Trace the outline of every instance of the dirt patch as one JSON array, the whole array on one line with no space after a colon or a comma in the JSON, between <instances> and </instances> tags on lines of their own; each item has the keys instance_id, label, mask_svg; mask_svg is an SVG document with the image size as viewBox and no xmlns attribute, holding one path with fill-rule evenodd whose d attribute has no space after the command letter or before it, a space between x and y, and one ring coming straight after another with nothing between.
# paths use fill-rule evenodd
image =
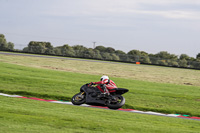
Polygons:
<instances>
[{"instance_id":1,"label":"dirt patch","mask_svg":"<svg viewBox=\"0 0 200 133\"><path fill-rule=\"evenodd\" d=\"M200 102L200 99L195 100L198 101Z\"/></svg>"},{"instance_id":2,"label":"dirt patch","mask_svg":"<svg viewBox=\"0 0 200 133\"><path fill-rule=\"evenodd\" d=\"M55 70L68 71L74 71L71 69L61 68L57 67L47 66L41 66L42 68L46 68Z\"/></svg>"},{"instance_id":3,"label":"dirt patch","mask_svg":"<svg viewBox=\"0 0 200 133\"><path fill-rule=\"evenodd\" d=\"M59 69L57 67L47 66L42 66L43 68L54 69Z\"/></svg>"},{"instance_id":4,"label":"dirt patch","mask_svg":"<svg viewBox=\"0 0 200 133\"><path fill-rule=\"evenodd\" d=\"M191 83L183 83L186 85L194 85Z\"/></svg>"}]
</instances>

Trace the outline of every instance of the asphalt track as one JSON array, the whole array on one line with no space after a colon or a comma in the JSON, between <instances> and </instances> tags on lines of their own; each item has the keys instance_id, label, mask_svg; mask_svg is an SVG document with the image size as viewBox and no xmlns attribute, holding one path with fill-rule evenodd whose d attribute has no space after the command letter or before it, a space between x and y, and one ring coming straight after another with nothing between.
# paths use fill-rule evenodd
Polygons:
<instances>
[{"instance_id":1,"label":"asphalt track","mask_svg":"<svg viewBox=\"0 0 200 133\"><path fill-rule=\"evenodd\" d=\"M200 121L200 117L190 117L185 115L175 114L166 114L154 112L148 111L144 112L146 111L142 111L130 109L121 109L121 108L117 110L112 110L113 111L122 111L132 113L137 113L142 114L153 115L160 116L169 117L180 118L184 119L195 120ZM35 100L48 102L62 104L77 106L78 105L73 105L71 102L65 101L48 100L47 100L34 97L27 97L16 95L12 95L1 93L0 92L0 96L4 96L9 97L17 98L30 99ZM95 106L84 104L83 104L79 106L86 107L94 108L105 109L110 110L112 109L110 109L106 107L99 106Z\"/></svg>"}]
</instances>

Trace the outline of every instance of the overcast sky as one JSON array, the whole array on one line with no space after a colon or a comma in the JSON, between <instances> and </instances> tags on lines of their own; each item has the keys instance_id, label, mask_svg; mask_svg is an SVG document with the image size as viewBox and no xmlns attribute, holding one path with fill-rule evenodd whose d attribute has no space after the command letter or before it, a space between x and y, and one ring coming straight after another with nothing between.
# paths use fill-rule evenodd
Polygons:
<instances>
[{"instance_id":1,"label":"overcast sky","mask_svg":"<svg viewBox=\"0 0 200 133\"><path fill-rule=\"evenodd\" d=\"M88 47L93 47L93 42L96 42L96 45L102 45L106 47L110 47L127 52L134 49L154 54L163 51L168 51L169 53L178 55L185 54L194 57L200 52L200 0L0 0L0 33L6 36L7 41L12 42L18 47L24 47L31 41L46 41L50 42L55 46L61 46L65 44L74 45L79 44Z\"/></svg>"}]
</instances>

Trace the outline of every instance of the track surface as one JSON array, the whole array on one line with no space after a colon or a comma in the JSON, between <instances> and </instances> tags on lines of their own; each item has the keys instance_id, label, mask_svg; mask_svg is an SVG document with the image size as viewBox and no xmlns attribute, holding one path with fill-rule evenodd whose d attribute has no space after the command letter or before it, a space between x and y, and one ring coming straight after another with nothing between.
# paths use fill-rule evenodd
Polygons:
<instances>
[{"instance_id":1,"label":"track surface","mask_svg":"<svg viewBox=\"0 0 200 133\"><path fill-rule=\"evenodd\" d=\"M147 112L143 111L136 110L130 109L121 109L121 108L117 110L112 110L113 111L121 111L133 113L145 114L152 115L162 116L169 117L179 118L186 119L195 120L200 121L200 117L190 117L186 115L174 114L166 114L154 112L148 111ZM54 103L64 104L76 106L77 105L73 105L71 102L65 101L60 101L52 100L48 100L32 97L30 97L30 98L17 95L12 95L1 93L0 92L0 96L12 97L19 98L29 99L42 101ZM88 107L94 108L105 109L110 110L112 109L106 108L108 107L97 106L93 106L85 104L83 104L79 106Z\"/></svg>"}]
</instances>

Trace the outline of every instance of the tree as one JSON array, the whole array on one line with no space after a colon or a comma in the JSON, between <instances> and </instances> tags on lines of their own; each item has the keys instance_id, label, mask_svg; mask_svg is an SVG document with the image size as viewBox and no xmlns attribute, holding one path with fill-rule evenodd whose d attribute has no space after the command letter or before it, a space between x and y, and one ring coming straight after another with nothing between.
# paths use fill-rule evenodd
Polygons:
<instances>
[{"instance_id":1,"label":"tree","mask_svg":"<svg viewBox=\"0 0 200 133\"><path fill-rule=\"evenodd\" d=\"M167 66L168 64L166 60L158 60L158 64L161 65Z\"/></svg>"},{"instance_id":2,"label":"tree","mask_svg":"<svg viewBox=\"0 0 200 133\"><path fill-rule=\"evenodd\" d=\"M190 57L186 54L181 54L179 58L181 60L185 59L186 60L190 60Z\"/></svg>"},{"instance_id":3,"label":"tree","mask_svg":"<svg viewBox=\"0 0 200 133\"><path fill-rule=\"evenodd\" d=\"M99 50L94 49L95 54L94 57L94 58L98 59L102 59L102 57Z\"/></svg>"},{"instance_id":4,"label":"tree","mask_svg":"<svg viewBox=\"0 0 200 133\"><path fill-rule=\"evenodd\" d=\"M112 59L113 60L117 61L120 60L119 56L114 53L111 53Z\"/></svg>"},{"instance_id":5,"label":"tree","mask_svg":"<svg viewBox=\"0 0 200 133\"><path fill-rule=\"evenodd\" d=\"M4 35L2 34L0 34L0 44L6 44L7 43Z\"/></svg>"},{"instance_id":6,"label":"tree","mask_svg":"<svg viewBox=\"0 0 200 133\"><path fill-rule=\"evenodd\" d=\"M0 34L0 50L8 50L8 45L4 35L2 34Z\"/></svg>"},{"instance_id":7,"label":"tree","mask_svg":"<svg viewBox=\"0 0 200 133\"><path fill-rule=\"evenodd\" d=\"M62 55L61 49L60 45L59 47L55 47L54 50L55 55Z\"/></svg>"},{"instance_id":8,"label":"tree","mask_svg":"<svg viewBox=\"0 0 200 133\"><path fill-rule=\"evenodd\" d=\"M14 50L14 44L11 42L9 42L7 43L5 36L2 34L0 34L0 50Z\"/></svg>"},{"instance_id":9,"label":"tree","mask_svg":"<svg viewBox=\"0 0 200 133\"><path fill-rule=\"evenodd\" d=\"M43 54L43 53L46 54L54 54L53 46L52 46L50 42L41 42L31 41L30 43L29 41L28 48L29 49L25 49L23 50L27 50L27 51L32 53Z\"/></svg>"},{"instance_id":10,"label":"tree","mask_svg":"<svg viewBox=\"0 0 200 133\"><path fill-rule=\"evenodd\" d=\"M14 44L12 42L8 42L7 46L8 44L7 49L10 50L14 50Z\"/></svg>"},{"instance_id":11,"label":"tree","mask_svg":"<svg viewBox=\"0 0 200 133\"><path fill-rule=\"evenodd\" d=\"M170 57L170 59L174 60L178 60L178 56L174 54L171 54Z\"/></svg>"},{"instance_id":12,"label":"tree","mask_svg":"<svg viewBox=\"0 0 200 133\"><path fill-rule=\"evenodd\" d=\"M150 58L148 56L144 56L142 60L140 62L144 63L151 64Z\"/></svg>"},{"instance_id":13,"label":"tree","mask_svg":"<svg viewBox=\"0 0 200 133\"><path fill-rule=\"evenodd\" d=\"M179 65L177 61L171 60L167 60L169 66L178 67Z\"/></svg>"},{"instance_id":14,"label":"tree","mask_svg":"<svg viewBox=\"0 0 200 133\"><path fill-rule=\"evenodd\" d=\"M151 54L148 55L151 62L151 64L158 64L158 59L160 59L155 56L157 55Z\"/></svg>"},{"instance_id":15,"label":"tree","mask_svg":"<svg viewBox=\"0 0 200 133\"><path fill-rule=\"evenodd\" d=\"M200 58L197 58L197 61L195 61L191 62L191 64L193 68L197 68L200 69Z\"/></svg>"},{"instance_id":16,"label":"tree","mask_svg":"<svg viewBox=\"0 0 200 133\"><path fill-rule=\"evenodd\" d=\"M112 56L108 53L104 52L102 53L101 54L102 58L105 60L112 60Z\"/></svg>"},{"instance_id":17,"label":"tree","mask_svg":"<svg viewBox=\"0 0 200 133\"><path fill-rule=\"evenodd\" d=\"M111 53L115 53L115 49L111 47L107 47L105 51L106 52Z\"/></svg>"},{"instance_id":18,"label":"tree","mask_svg":"<svg viewBox=\"0 0 200 133\"><path fill-rule=\"evenodd\" d=\"M45 45L45 52L43 53L50 55L55 54L54 49L54 47L50 44L52 43L47 42Z\"/></svg>"},{"instance_id":19,"label":"tree","mask_svg":"<svg viewBox=\"0 0 200 133\"><path fill-rule=\"evenodd\" d=\"M70 57L75 56L75 52L73 48L67 44L63 45L61 48L60 46L61 52L61 54L64 56L72 56Z\"/></svg>"},{"instance_id":20,"label":"tree","mask_svg":"<svg viewBox=\"0 0 200 133\"><path fill-rule=\"evenodd\" d=\"M159 59L158 58L151 56L149 57L152 64L156 64L156 65L160 63L158 63Z\"/></svg>"},{"instance_id":21,"label":"tree","mask_svg":"<svg viewBox=\"0 0 200 133\"><path fill-rule=\"evenodd\" d=\"M103 46L99 46L95 47L95 50L99 50L101 52L106 52L106 48Z\"/></svg>"},{"instance_id":22,"label":"tree","mask_svg":"<svg viewBox=\"0 0 200 133\"><path fill-rule=\"evenodd\" d=\"M29 52L29 48L27 47L25 47L25 49L24 47L22 51L25 52Z\"/></svg>"},{"instance_id":23,"label":"tree","mask_svg":"<svg viewBox=\"0 0 200 133\"><path fill-rule=\"evenodd\" d=\"M116 50L115 53L115 54L120 55L125 55L126 53L120 50Z\"/></svg>"},{"instance_id":24,"label":"tree","mask_svg":"<svg viewBox=\"0 0 200 133\"><path fill-rule=\"evenodd\" d=\"M116 50L115 53L119 58L120 61L127 61L128 58L126 53L120 50Z\"/></svg>"},{"instance_id":25,"label":"tree","mask_svg":"<svg viewBox=\"0 0 200 133\"><path fill-rule=\"evenodd\" d=\"M29 41L28 48L28 52L32 53L36 53L41 54L39 53L44 53L45 49L44 48L44 44L43 46L42 42L38 42L32 41L30 43Z\"/></svg>"},{"instance_id":26,"label":"tree","mask_svg":"<svg viewBox=\"0 0 200 133\"><path fill-rule=\"evenodd\" d=\"M173 54L171 54L166 51L162 51L158 53L155 55L155 56L161 59L170 59L177 60L178 58L178 56Z\"/></svg>"},{"instance_id":27,"label":"tree","mask_svg":"<svg viewBox=\"0 0 200 133\"><path fill-rule=\"evenodd\" d=\"M200 58L200 54L199 52L196 56L196 59Z\"/></svg>"},{"instance_id":28,"label":"tree","mask_svg":"<svg viewBox=\"0 0 200 133\"><path fill-rule=\"evenodd\" d=\"M87 48L81 45L74 45L76 46L72 46L73 50L75 51L75 55L78 57L84 57L85 52L87 49Z\"/></svg>"},{"instance_id":29,"label":"tree","mask_svg":"<svg viewBox=\"0 0 200 133\"><path fill-rule=\"evenodd\" d=\"M187 64L187 60L185 59L183 59L179 61L179 66L182 67L187 67L188 65Z\"/></svg>"},{"instance_id":30,"label":"tree","mask_svg":"<svg viewBox=\"0 0 200 133\"><path fill-rule=\"evenodd\" d=\"M141 56L141 52L138 50L132 50L128 52L128 55L139 56Z\"/></svg>"},{"instance_id":31,"label":"tree","mask_svg":"<svg viewBox=\"0 0 200 133\"><path fill-rule=\"evenodd\" d=\"M90 48L88 49L84 52L84 54L85 52L84 57L89 58L94 58L95 57L95 53L92 48Z\"/></svg>"},{"instance_id":32,"label":"tree","mask_svg":"<svg viewBox=\"0 0 200 133\"><path fill-rule=\"evenodd\" d=\"M141 52L138 50L132 50L128 52L129 57L131 60L132 61L138 62L140 60Z\"/></svg>"},{"instance_id":33,"label":"tree","mask_svg":"<svg viewBox=\"0 0 200 133\"><path fill-rule=\"evenodd\" d=\"M139 52L141 53L141 56L149 56L147 55L149 54L144 51Z\"/></svg>"}]
</instances>

